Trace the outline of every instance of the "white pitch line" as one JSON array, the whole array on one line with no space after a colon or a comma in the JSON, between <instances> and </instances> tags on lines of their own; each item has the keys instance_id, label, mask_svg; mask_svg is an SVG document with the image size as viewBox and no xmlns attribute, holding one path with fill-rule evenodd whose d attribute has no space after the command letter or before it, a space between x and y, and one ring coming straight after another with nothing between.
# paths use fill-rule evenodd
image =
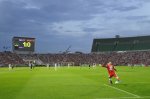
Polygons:
<instances>
[{"instance_id":1,"label":"white pitch line","mask_svg":"<svg viewBox=\"0 0 150 99\"><path fill-rule=\"evenodd\" d=\"M137 95L126 91L112 86L105 84L104 85L106 86L120 91L131 95L136 97L133 98L137 97L135 98L139 98L141 97Z\"/></svg>"}]
</instances>

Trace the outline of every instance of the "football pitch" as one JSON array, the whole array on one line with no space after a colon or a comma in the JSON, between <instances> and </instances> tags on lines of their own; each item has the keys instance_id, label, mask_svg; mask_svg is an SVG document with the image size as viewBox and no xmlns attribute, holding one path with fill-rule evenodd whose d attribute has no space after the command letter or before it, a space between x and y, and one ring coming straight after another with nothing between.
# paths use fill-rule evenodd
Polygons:
<instances>
[{"instance_id":1,"label":"football pitch","mask_svg":"<svg viewBox=\"0 0 150 99\"><path fill-rule=\"evenodd\" d=\"M19 67L15 68L12 70L8 70L8 68L0 68L0 99L150 99L150 68L148 67L134 67L133 69L130 67L125 66L123 67L119 66L121 67L116 67L118 71L117 73L118 75L121 79L121 83L117 84L109 85L108 80L108 76L107 71L105 68L101 67L94 67L96 68L91 67L90 69L87 67L58 67L56 71L55 68L37 67L32 70L31 70L27 67ZM115 79L113 79L114 83Z\"/></svg>"}]
</instances>

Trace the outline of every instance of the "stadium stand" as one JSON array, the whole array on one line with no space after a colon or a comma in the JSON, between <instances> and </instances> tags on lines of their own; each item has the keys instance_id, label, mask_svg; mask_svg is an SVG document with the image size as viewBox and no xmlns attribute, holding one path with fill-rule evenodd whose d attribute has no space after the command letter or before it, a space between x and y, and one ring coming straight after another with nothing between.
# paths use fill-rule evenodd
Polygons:
<instances>
[{"instance_id":1,"label":"stadium stand","mask_svg":"<svg viewBox=\"0 0 150 99\"><path fill-rule=\"evenodd\" d=\"M36 60L39 59L43 62L41 63L48 64L46 63L52 64L57 63L61 64L62 63L73 63L78 66L78 65L87 64L104 64L106 62L111 61L116 65L149 65L150 61L149 58L150 60L150 51L133 51L129 52L116 52L106 53L102 53L94 54L96 53L82 54L74 54L76 53L68 54L42 54L24 55L27 57L31 57L31 58ZM20 57L24 57L22 54Z\"/></svg>"},{"instance_id":2,"label":"stadium stand","mask_svg":"<svg viewBox=\"0 0 150 99\"><path fill-rule=\"evenodd\" d=\"M0 66L4 66L10 64L16 65L20 65L25 64L22 58L17 55L17 54L7 51L3 52L0 52Z\"/></svg>"},{"instance_id":3,"label":"stadium stand","mask_svg":"<svg viewBox=\"0 0 150 99\"><path fill-rule=\"evenodd\" d=\"M33 53L23 54L11 52L10 51L0 52L0 66L7 66L10 64L23 66L29 65L30 62L34 62L37 65L44 65L48 64L52 66L53 66L56 64L62 65L64 66L71 65L75 66L86 65L100 64L104 64L109 61L110 61L115 65L121 65L119 66L128 65L137 65L141 66L143 65L147 66L150 65L150 36L143 36L139 37L134 37L120 38L116 38L98 39L94 39L93 42L92 49L92 53L86 53L88 54L82 53L67 53L49 54L45 54Z\"/></svg>"},{"instance_id":4,"label":"stadium stand","mask_svg":"<svg viewBox=\"0 0 150 99\"><path fill-rule=\"evenodd\" d=\"M78 66L84 64L104 64L106 62L111 61L116 65L141 65L150 65L150 51L133 51L129 52L116 52L106 53L102 53L94 54L96 53L82 54L78 54L74 53L70 54L21 54L19 55L14 53L8 52L0 52L0 63L1 65L16 64L16 65L23 64L29 64L24 60L36 61L36 64L39 65L45 65L47 64L54 65L54 63L60 64L67 63L71 63L76 66Z\"/></svg>"},{"instance_id":5,"label":"stadium stand","mask_svg":"<svg viewBox=\"0 0 150 99\"><path fill-rule=\"evenodd\" d=\"M137 37L133 37L117 38L112 38L98 39L94 39L93 42L92 48L92 52L105 52L109 51L107 52L114 51L130 51L145 50L149 50L150 48L150 36L141 36Z\"/></svg>"}]
</instances>

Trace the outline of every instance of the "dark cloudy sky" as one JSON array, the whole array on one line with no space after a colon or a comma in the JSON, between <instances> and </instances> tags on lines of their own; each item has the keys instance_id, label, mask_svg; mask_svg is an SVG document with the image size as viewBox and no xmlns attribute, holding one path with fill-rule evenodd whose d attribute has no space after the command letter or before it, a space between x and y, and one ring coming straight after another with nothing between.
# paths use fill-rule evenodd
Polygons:
<instances>
[{"instance_id":1,"label":"dark cloudy sky","mask_svg":"<svg viewBox=\"0 0 150 99\"><path fill-rule=\"evenodd\" d=\"M36 52L48 52L55 53L66 50L69 45L72 45L71 51L75 51L90 52L92 44L93 38L103 38L114 37L115 35L119 35L123 37L132 36L150 35L150 0L0 0L0 51L3 51L3 46L11 46L11 40L13 36L17 36L34 37L36 38Z\"/></svg>"}]
</instances>

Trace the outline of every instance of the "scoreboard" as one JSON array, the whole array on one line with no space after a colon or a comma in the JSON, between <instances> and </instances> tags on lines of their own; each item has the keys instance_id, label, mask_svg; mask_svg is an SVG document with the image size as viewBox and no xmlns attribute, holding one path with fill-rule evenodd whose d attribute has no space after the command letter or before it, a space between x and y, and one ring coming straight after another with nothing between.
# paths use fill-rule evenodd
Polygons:
<instances>
[{"instance_id":1,"label":"scoreboard","mask_svg":"<svg viewBox=\"0 0 150 99\"><path fill-rule=\"evenodd\" d=\"M12 42L13 51L19 51L30 52L34 52L35 42L35 38L23 37L13 37Z\"/></svg>"}]
</instances>

